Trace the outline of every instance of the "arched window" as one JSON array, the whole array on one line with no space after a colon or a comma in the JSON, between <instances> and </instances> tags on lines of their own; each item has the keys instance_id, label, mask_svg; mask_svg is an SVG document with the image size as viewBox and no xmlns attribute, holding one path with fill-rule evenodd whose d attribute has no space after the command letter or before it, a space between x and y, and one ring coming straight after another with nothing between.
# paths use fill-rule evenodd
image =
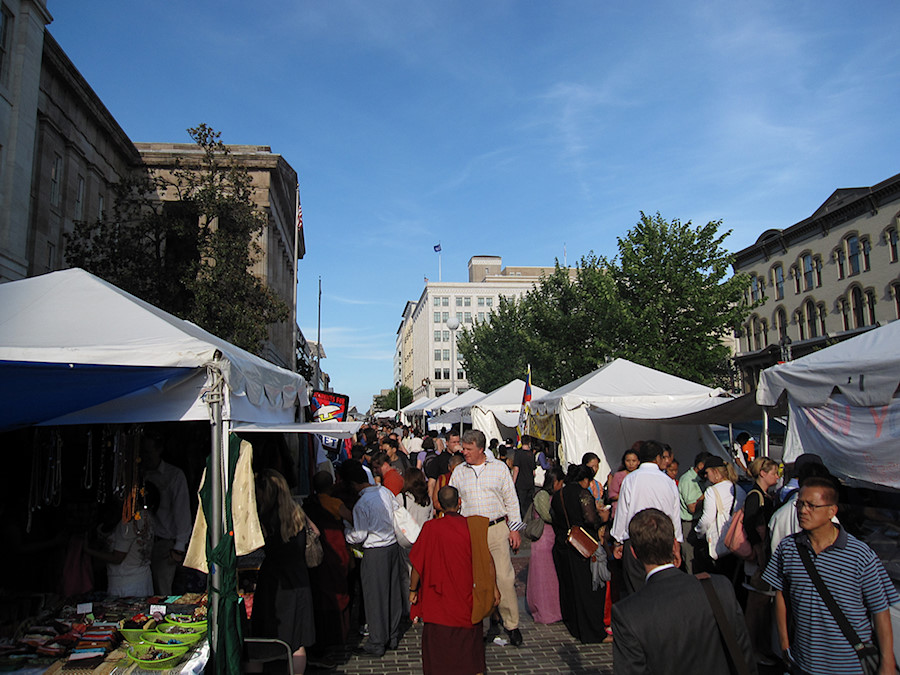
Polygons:
<instances>
[{"instance_id":1,"label":"arched window","mask_svg":"<svg viewBox=\"0 0 900 675\"><path fill-rule=\"evenodd\" d=\"M862 237L860 240L860 244L862 256L862 267L863 271L868 271L871 269L870 264L870 255L871 245L868 237Z\"/></svg>"},{"instance_id":2,"label":"arched window","mask_svg":"<svg viewBox=\"0 0 900 675\"><path fill-rule=\"evenodd\" d=\"M795 294L800 294L801 290L801 284L799 267L796 265L791 266L791 275L794 281L795 290Z\"/></svg>"},{"instance_id":3,"label":"arched window","mask_svg":"<svg viewBox=\"0 0 900 675\"><path fill-rule=\"evenodd\" d=\"M751 302L754 303L758 302L760 298L759 282L758 277L754 274L751 278Z\"/></svg>"},{"instance_id":4,"label":"arched window","mask_svg":"<svg viewBox=\"0 0 900 675\"><path fill-rule=\"evenodd\" d=\"M865 326L865 311L863 293L859 287L854 287L851 291L851 309L854 320L854 327L858 328Z\"/></svg>"},{"instance_id":5,"label":"arched window","mask_svg":"<svg viewBox=\"0 0 900 675\"><path fill-rule=\"evenodd\" d=\"M808 253L802 256L803 275L804 285L804 290L809 291L813 289L814 285L814 269L812 255Z\"/></svg>"},{"instance_id":6,"label":"arched window","mask_svg":"<svg viewBox=\"0 0 900 675\"><path fill-rule=\"evenodd\" d=\"M775 290L775 300L781 300L784 298L784 272L782 264L776 264L773 269L773 282Z\"/></svg>"},{"instance_id":7,"label":"arched window","mask_svg":"<svg viewBox=\"0 0 900 675\"><path fill-rule=\"evenodd\" d=\"M873 290L867 290L865 293L866 306L867 306L868 325L874 325L876 322L875 310L876 300L875 294Z\"/></svg>"},{"instance_id":8,"label":"arched window","mask_svg":"<svg viewBox=\"0 0 900 675\"><path fill-rule=\"evenodd\" d=\"M859 238L855 235L850 235L846 240L848 266L850 276L858 275L861 271L860 254L860 245Z\"/></svg>"},{"instance_id":9,"label":"arched window","mask_svg":"<svg viewBox=\"0 0 900 675\"><path fill-rule=\"evenodd\" d=\"M809 338L814 338L818 336L817 309L812 300L807 300L804 306L804 311L806 322L807 333Z\"/></svg>"},{"instance_id":10,"label":"arched window","mask_svg":"<svg viewBox=\"0 0 900 675\"><path fill-rule=\"evenodd\" d=\"M799 340L802 341L806 339L806 329L804 317L804 313L802 309L798 309L795 313L796 319L798 326L799 336Z\"/></svg>"},{"instance_id":11,"label":"arched window","mask_svg":"<svg viewBox=\"0 0 900 675\"><path fill-rule=\"evenodd\" d=\"M885 235L885 239L889 249L890 262L898 262L898 232L896 227L891 227L886 230Z\"/></svg>"},{"instance_id":12,"label":"arched window","mask_svg":"<svg viewBox=\"0 0 900 675\"><path fill-rule=\"evenodd\" d=\"M843 248L837 248L834 252L834 257L838 273L838 279L842 280L846 277L845 266L845 253Z\"/></svg>"},{"instance_id":13,"label":"arched window","mask_svg":"<svg viewBox=\"0 0 900 675\"><path fill-rule=\"evenodd\" d=\"M843 330L846 331L851 329L850 310L849 304L846 298L842 297L838 301L839 308L841 313Z\"/></svg>"},{"instance_id":14,"label":"arched window","mask_svg":"<svg viewBox=\"0 0 900 675\"><path fill-rule=\"evenodd\" d=\"M827 335L826 322L826 308L824 303L819 303L817 308L818 312L819 325L820 331L820 335L825 336Z\"/></svg>"},{"instance_id":15,"label":"arched window","mask_svg":"<svg viewBox=\"0 0 900 675\"><path fill-rule=\"evenodd\" d=\"M822 261L821 257L817 255L813 261L814 268L815 286L818 288L822 286Z\"/></svg>"},{"instance_id":16,"label":"arched window","mask_svg":"<svg viewBox=\"0 0 900 675\"><path fill-rule=\"evenodd\" d=\"M891 286L891 293L894 299L895 315L897 319L900 319L900 282L894 282Z\"/></svg>"},{"instance_id":17,"label":"arched window","mask_svg":"<svg viewBox=\"0 0 900 675\"><path fill-rule=\"evenodd\" d=\"M757 317L755 316L751 318L751 330L754 350L759 350L762 348L760 328L760 323Z\"/></svg>"},{"instance_id":18,"label":"arched window","mask_svg":"<svg viewBox=\"0 0 900 675\"><path fill-rule=\"evenodd\" d=\"M776 327L778 331L779 341L786 337L788 328L787 323L787 316L785 310L780 307L776 310L775 319Z\"/></svg>"}]
</instances>

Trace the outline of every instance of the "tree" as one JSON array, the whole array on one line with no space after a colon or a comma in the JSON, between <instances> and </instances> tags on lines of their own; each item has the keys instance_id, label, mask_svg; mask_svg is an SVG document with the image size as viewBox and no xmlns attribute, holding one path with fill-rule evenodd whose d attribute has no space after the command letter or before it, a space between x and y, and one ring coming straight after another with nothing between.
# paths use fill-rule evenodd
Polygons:
<instances>
[{"instance_id":1,"label":"tree","mask_svg":"<svg viewBox=\"0 0 900 675\"><path fill-rule=\"evenodd\" d=\"M613 261L591 255L581 259L572 278L570 270L557 266L554 272L516 302L503 301L487 322L462 332L457 346L472 384L488 392L523 374L530 363L535 383L552 390L592 371L611 358L621 357L697 382L714 385L725 383L728 350L719 339L743 321L750 310L743 297L750 280L741 274L727 279L731 258L721 245L728 232L720 234L721 220L697 228L674 219L670 224L659 215L649 217L642 213L640 222L618 241L618 255Z\"/></svg>"},{"instance_id":2,"label":"tree","mask_svg":"<svg viewBox=\"0 0 900 675\"><path fill-rule=\"evenodd\" d=\"M197 324L220 337L257 354L267 335L267 325L289 318L288 307L249 270L262 256L257 239L264 231L267 219L252 202L252 188L249 173L232 161L219 133L204 124L187 131L202 152L196 164L176 166L171 180L147 173L124 176L115 189L115 198L109 219L76 223L72 233L66 235L66 257L69 264L83 268L156 306ZM162 197L167 193L175 196L171 201Z\"/></svg>"},{"instance_id":3,"label":"tree","mask_svg":"<svg viewBox=\"0 0 900 675\"><path fill-rule=\"evenodd\" d=\"M703 226L694 227L690 221L683 223L676 219L668 223L658 212L654 217L641 213L640 222L622 238L618 238L618 259L608 264L609 274L614 281L620 304L619 323L616 333L617 355L686 379L711 385L724 383L729 350L720 340L743 321L751 309L743 298L750 279L745 275L728 276L733 258L721 245L730 232L719 233L723 221L712 221Z\"/></svg>"},{"instance_id":4,"label":"tree","mask_svg":"<svg viewBox=\"0 0 900 675\"><path fill-rule=\"evenodd\" d=\"M397 398L397 388L391 389L387 394L376 396L374 401L376 406L382 410L399 410L403 407L410 404L413 400L413 393L411 389L405 385L400 385L400 405L396 406Z\"/></svg>"}]
</instances>

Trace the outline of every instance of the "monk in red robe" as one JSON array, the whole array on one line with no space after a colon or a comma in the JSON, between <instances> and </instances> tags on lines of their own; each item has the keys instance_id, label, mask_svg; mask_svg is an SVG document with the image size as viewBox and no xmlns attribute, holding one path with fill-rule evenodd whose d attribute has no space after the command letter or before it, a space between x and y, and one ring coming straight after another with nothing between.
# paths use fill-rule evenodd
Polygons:
<instances>
[{"instance_id":1,"label":"monk in red robe","mask_svg":"<svg viewBox=\"0 0 900 675\"><path fill-rule=\"evenodd\" d=\"M410 575L410 604L417 605L418 613L423 619L422 655L424 675L476 675L485 672L485 652L482 627L483 611L473 611L473 582L479 582L473 571L491 560L486 541L473 544L468 521L459 514L461 504L457 490L449 485L437 492L442 511L441 517L426 522L410 552L410 561L413 568ZM499 592L493 579L495 606L499 601Z\"/></svg>"}]
</instances>

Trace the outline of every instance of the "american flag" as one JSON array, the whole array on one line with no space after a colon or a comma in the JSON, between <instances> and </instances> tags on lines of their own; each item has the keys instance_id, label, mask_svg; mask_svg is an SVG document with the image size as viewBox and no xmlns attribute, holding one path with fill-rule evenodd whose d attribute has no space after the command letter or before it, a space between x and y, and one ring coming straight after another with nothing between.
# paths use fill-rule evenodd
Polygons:
<instances>
[{"instance_id":1,"label":"american flag","mask_svg":"<svg viewBox=\"0 0 900 675\"><path fill-rule=\"evenodd\" d=\"M441 252L442 248L440 242L439 244L433 246L435 252Z\"/></svg>"},{"instance_id":2,"label":"american flag","mask_svg":"<svg viewBox=\"0 0 900 675\"><path fill-rule=\"evenodd\" d=\"M298 198L297 209L297 221L296 226L298 232L302 232L303 227L302 216L302 209Z\"/></svg>"}]
</instances>

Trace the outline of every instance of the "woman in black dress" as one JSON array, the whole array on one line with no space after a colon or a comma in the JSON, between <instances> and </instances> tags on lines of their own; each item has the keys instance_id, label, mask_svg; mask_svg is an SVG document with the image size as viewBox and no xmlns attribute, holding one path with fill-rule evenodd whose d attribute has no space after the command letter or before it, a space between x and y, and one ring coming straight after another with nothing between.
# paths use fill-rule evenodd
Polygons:
<instances>
[{"instance_id":1,"label":"woman in black dress","mask_svg":"<svg viewBox=\"0 0 900 675\"><path fill-rule=\"evenodd\" d=\"M295 673L303 673L307 664L306 648L315 643L315 631L312 595L305 555L307 527L315 528L292 497L286 481L280 473L269 468L256 476L257 509L265 538L265 558L259 571L251 622L253 636L280 639L293 649L293 669Z\"/></svg>"},{"instance_id":2,"label":"woman in black dress","mask_svg":"<svg viewBox=\"0 0 900 675\"><path fill-rule=\"evenodd\" d=\"M560 608L563 620L570 634L583 643L600 643L607 637L604 620L605 585L601 585L597 590L592 590L592 576L589 559L585 558L566 541L570 527L580 526L599 542L598 531L602 522L593 497L587 488L593 477L593 471L586 466L573 464L569 467L565 486L552 497L551 506L552 523L555 535L553 557L559 581Z\"/></svg>"}]
</instances>

